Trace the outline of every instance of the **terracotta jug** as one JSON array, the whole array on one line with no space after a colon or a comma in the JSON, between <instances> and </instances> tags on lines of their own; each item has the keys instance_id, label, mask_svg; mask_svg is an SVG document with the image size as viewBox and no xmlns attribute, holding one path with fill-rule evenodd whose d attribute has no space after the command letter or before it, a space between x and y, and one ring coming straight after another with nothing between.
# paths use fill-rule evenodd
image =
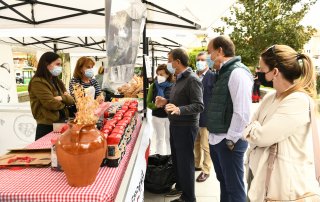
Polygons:
<instances>
[{"instance_id":1,"label":"terracotta jug","mask_svg":"<svg viewBox=\"0 0 320 202\"><path fill-rule=\"evenodd\" d=\"M82 125L69 122L69 129L61 135L57 142L56 147L57 154L58 160L63 169L68 181L69 185L75 187L82 187L90 185L94 182L101 164L105 156L106 150L106 143L105 139L100 132L95 126L94 124L90 125Z\"/></svg>"}]
</instances>

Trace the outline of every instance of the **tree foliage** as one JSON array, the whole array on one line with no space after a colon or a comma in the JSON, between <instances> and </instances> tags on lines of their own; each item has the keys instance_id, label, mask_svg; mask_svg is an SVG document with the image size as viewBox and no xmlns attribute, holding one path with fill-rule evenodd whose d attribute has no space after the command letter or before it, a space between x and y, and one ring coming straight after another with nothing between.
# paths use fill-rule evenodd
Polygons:
<instances>
[{"instance_id":1,"label":"tree foliage","mask_svg":"<svg viewBox=\"0 0 320 202\"><path fill-rule=\"evenodd\" d=\"M242 60L245 64L253 66L257 65L258 61L259 55L264 49L274 44L283 44L288 45L298 51L302 50L304 45L316 31L315 29L309 26L304 26L299 24L309 9L317 0L239 0L231 8L231 17L222 17L222 21L226 23L228 29L233 30L229 37L234 41L236 48L236 53L242 57ZM223 34L226 29L223 27L214 28L214 31Z\"/></svg>"}]
</instances>

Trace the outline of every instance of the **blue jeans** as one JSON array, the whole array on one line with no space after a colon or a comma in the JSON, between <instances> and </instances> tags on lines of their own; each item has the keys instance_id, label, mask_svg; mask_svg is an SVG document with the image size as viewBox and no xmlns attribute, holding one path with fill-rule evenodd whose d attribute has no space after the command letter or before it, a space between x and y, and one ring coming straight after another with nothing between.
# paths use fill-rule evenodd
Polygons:
<instances>
[{"instance_id":1,"label":"blue jeans","mask_svg":"<svg viewBox=\"0 0 320 202\"><path fill-rule=\"evenodd\" d=\"M246 194L244 182L244 154L249 144L246 141L239 139L235 145L234 150L230 151L226 144L226 139L215 145L210 145L210 153L213 163L217 178L220 183L220 202L246 202Z\"/></svg>"}]
</instances>

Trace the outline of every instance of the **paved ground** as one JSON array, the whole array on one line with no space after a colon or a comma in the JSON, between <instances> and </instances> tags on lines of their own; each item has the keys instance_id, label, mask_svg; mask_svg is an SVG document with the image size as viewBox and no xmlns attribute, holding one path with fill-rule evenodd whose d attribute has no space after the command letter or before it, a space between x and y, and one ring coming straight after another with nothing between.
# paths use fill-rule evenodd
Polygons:
<instances>
[{"instance_id":1,"label":"paved ground","mask_svg":"<svg viewBox=\"0 0 320 202\"><path fill-rule=\"evenodd\" d=\"M217 181L213 167L212 166L210 177L205 182L201 183L195 183L196 195L197 201L200 202L219 202L220 200L220 191L219 182ZM164 195L158 194L153 194L146 191L145 192L145 202L169 202L176 198L165 197ZM258 107L259 105L258 103L254 103L251 107L251 114L253 114ZM150 118L147 120L149 121L148 125L147 130L150 130L153 134L153 130L152 127L150 123ZM154 147L154 140L152 140L151 147L151 154ZM320 119L318 116L317 118L318 124L318 128L320 125ZM195 178L200 174L200 170L199 172L195 172ZM148 111L148 116L151 117L151 111Z\"/></svg>"},{"instance_id":2,"label":"paved ground","mask_svg":"<svg viewBox=\"0 0 320 202\"><path fill-rule=\"evenodd\" d=\"M220 200L220 191L219 182L217 181L213 167L212 166L210 177L204 182L200 183L196 182L195 185L196 197L198 202L219 202ZM149 192L145 191L145 195L144 196L145 202L169 202L174 199L177 197L165 197L164 194L153 194ZM153 130L150 118L148 118L148 124L146 128L146 130L148 130L153 133ZM154 150L155 144L154 145L155 140L153 139L152 138L151 145L151 155ZM252 104L252 112L255 111L258 106L258 104ZM195 179L200 173L200 171L196 172L195 173ZM148 110L148 117L152 117L151 116L151 112L152 111Z\"/></svg>"}]
</instances>

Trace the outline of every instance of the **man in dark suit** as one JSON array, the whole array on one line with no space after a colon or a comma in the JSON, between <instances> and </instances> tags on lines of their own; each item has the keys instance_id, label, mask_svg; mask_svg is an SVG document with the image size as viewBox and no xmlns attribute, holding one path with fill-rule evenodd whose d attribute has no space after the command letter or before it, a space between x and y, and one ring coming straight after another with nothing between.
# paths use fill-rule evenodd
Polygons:
<instances>
[{"instance_id":1,"label":"man in dark suit","mask_svg":"<svg viewBox=\"0 0 320 202\"><path fill-rule=\"evenodd\" d=\"M208 138L209 133L206 126L206 114L205 110L200 115L199 124L199 131L195 141L194 151L195 159L195 171L202 171L195 181L199 182L204 182L209 177L212 164L212 161L210 156L210 152ZM207 62L210 58L210 54L208 59L206 52L201 52L197 55L196 62L197 74L203 86L203 100L205 109L209 99L212 95L212 91L216 77L215 73L210 70L208 64L212 64L212 62Z\"/></svg>"},{"instance_id":2,"label":"man in dark suit","mask_svg":"<svg viewBox=\"0 0 320 202\"><path fill-rule=\"evenodd\" d=\"M158 96L156 98L156 103L157 107L164 107L167 112L170 123L170 140L173 163L177 181L175 188L166 196L181 196L173 201L174 202L196 202L195 191L194 168L194 155L193 151L195 138L198 132L199 119L199 115L204 109L202 89L202 84L197 76L188 65L188 54L182 49L178 48L171 51L168 55L168 62L167 66L168 70L171 69L175 72L176 78L176 82L172 87L169 100Z\"/></svg>"}]
</instances>

